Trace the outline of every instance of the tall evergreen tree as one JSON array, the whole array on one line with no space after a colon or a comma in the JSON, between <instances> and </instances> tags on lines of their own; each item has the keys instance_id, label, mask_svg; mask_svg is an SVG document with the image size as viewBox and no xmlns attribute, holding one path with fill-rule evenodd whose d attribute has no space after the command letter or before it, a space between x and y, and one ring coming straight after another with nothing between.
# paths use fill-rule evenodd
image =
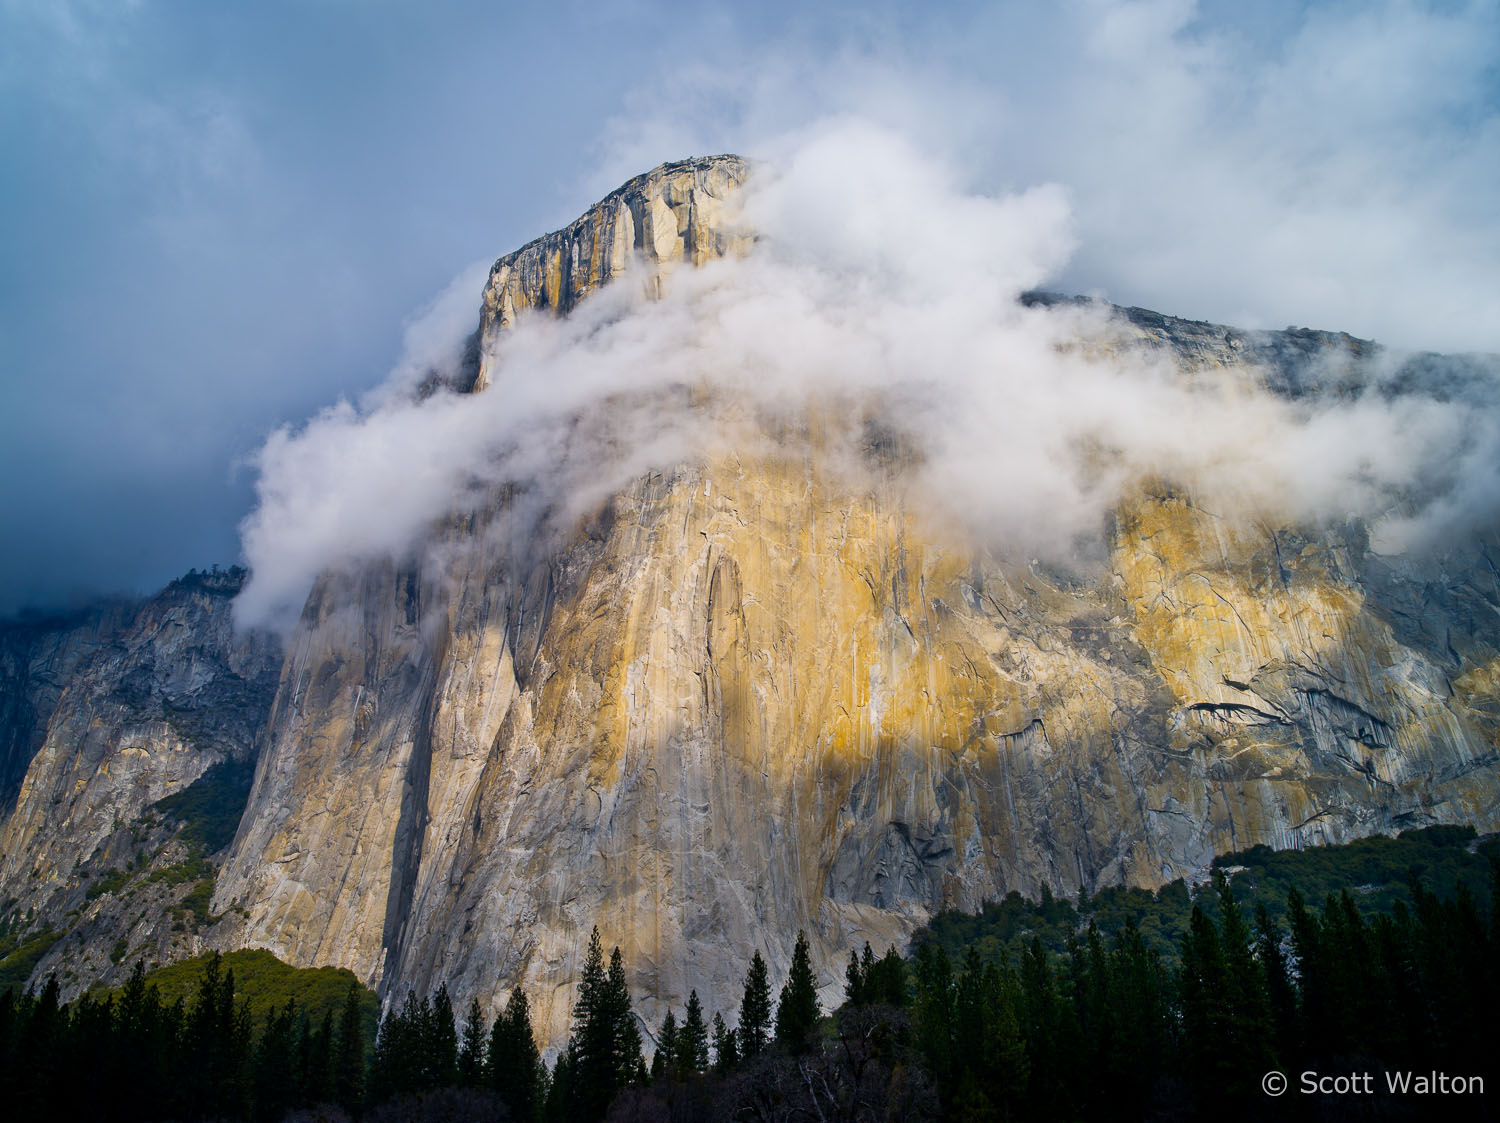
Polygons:
<instances>
[{"instance_id":1,"label":"tall evergreen tree","mask_svg":"<svg viewBox=\"0 0 1500 1123\"><path fill-rule=\"evenodd\" d=\"M64 1067L65 1074L84 1072L108 1077L113 1051L113 1001L109 996L97 1001L85 993L72 1005ZM111 1115L115 1090L103 1079L85 1080L65 1079L62 1091L71 1093L60 1105L60 1117L101 1118Z\"/></svg>"},{"instance_id":2,"label":"tall evergreen tree","mask_svg":"<svg viewBox=\"0 0 1500 1123\"><path fill-rule=\"evenodd\" d=\"M477 1087L482 1083L485 1057L485 1046L486 1036L483 1015L476 996L472 999L467 1011L462 1034L460 1038L457 1065L458 1084L463 1087Z\"/></svg>"},{"instance_id":3,"label":"tall evergreen tree","mask_svg":"<svg viewBox=\"0 0 1500 1123\"><path fill-rule=\"evenodd\" d=\"M1130 916L1114 940L1111 956L1116 1024L1122 1027L1115 1071L1119 1079L1118 1088L1123 1100L1122 1115L1142 1115L1157 1082L1166 1069L1171 1043L1171 1026L1174 1021L1168 1009L1168 980L1158 952L1146 944L1135 918Z\"/></svg>"},{"instance_id":4,"label":"tall evergreen tree","mask_svg":"<svg viewBox=\"0 0 1500 1123\"><path fill-rule=\"evenodd\" d=\"M1072 1060L1067 1024L1069 1017L1066 1001L1060 993L1056 977L1040 939L1034 936L1023 957L1021 967L1022 1020L1029 1060L1028 1102L1030 1111L1040 1118L1060 1118L1072 1114L1069 1078ZM1044 898L1049 896L1044 886Z\"/></svg>"},{"instance_id":5,"label":"tall evergreen tree","mask_svg":"<svg viewBox=\"0 0 1500 1123\"><path fill-rule=\"evenodd\" d=\"M1333 1038L1336 1013L1333 1009L1321 931L1316 917L1306 908L1301 895L1294 886L1288 891L1287 919L1290 932L1299 992L1298 1040L1308 1047L1327 1044Z\"/></svg>"},{"instance_id":6,"label":"tall evergreen tree","mask_svg":"<svg viewBox=\"0 0 1500 1123\"><path fill-rule=\"evenodd\" d=\"M885 955L868 968L864 968L864 977L867 990L870 994L870 1000L901 1008L908 1004L906 963L892 945Z\"/></svg>"},{"instance_id":7,"label":"tall evergreen tree","mask_svg":"<svg viewBox=\"0 0 1500 1123\"><path fill-rule=\"evenodd\" d=\"M1297 1025L1296 996L1281 947L1281 933L1262 901L1256 901L1255 912L1257 937L1256 954L1260 964L1278 1061L1285 1066L1298 1051L1296 1037Z\"/></svg>"},{"instance_id":8,"label":"tall evergreen tree","mask_svg":"<svg viewBox=\"0 0 1500 1123\"><path fill-rule=\"evenodd\" d=\"M811 1049L813 1036L820 1014L815 981L810 961L810 951L804 931L799 931L794 950L788 979L781 992L776 1015L776 1040L794 1054Z\"/></svg>"},{"instance_id":9,"label":"tall evergreen tree","mask_svg":"<svg viewBox=\"0 0 1500 1123\"><path fill-rule=\"evenodd\" d=\"M683 1076L697 1075L706 1071L708 1067L708 1029L703 1017L701 1004L694 988L690 993L684 1021L678 1036L677 1049L678 1069Z\"/></svg>"},{"instance_id":10,"label":"tall evergreen tree","mask_svg":"<svg viewBox=\"0 0 1500 1123\"><path fill-rule=\"evenodd\" d=\"M248 1007L237 1010L234 999L234 976L232 970L224 971L219 953L215 950L206 961L190 1016L187 1033L188 1064L186 1090L200 1111L211 1116L238 1117L244 1114L248 1101L247 1083L251 1037Z\"/></svg>"},{"instance_id":11,"label":"tall evergreen tree","mask_svg":"<svg viewBox=\"0 0 1500 1123\"><path fill-rule=\"evenodd\" d=\"M64 1094L62 1086L64 1073L61 1056L66 1038L67 1016L60 1003L60 986L55 974L50 974L40 993L23 1002L15 1036L15 1052L10 1066L15 1085L7 1085L3 1096L17 1101L21 1118L44 1119L53 1113Z\"/></svg>"},{"instance_id":12,"label":"tall evergreen tree","mask_svg":"<svg viewBox=\"0 0 1500 1123\"><path fill-rule=\"evenodd\" d=\"M607 972L604 963L597 927L592 932L574 1012L574 1032L569 1044L571 1095L575 1112L589 1120L601 1118L621 1087L645 1078L640 1035L633 1015L619 947L614 947Z\"/></svg>"},{"instance_id":13,"label":"tall evergreen tree","mask_svg":"<svg viewBox=\"0 0 1500 1123\"><path fill-rule=\"evenodd\" d=\"M728 1028L721 1015L716 1011L712 1026L712 1038L715 1072L722 1075L737 1066L739 1060L736 1036L736 1031Z\"/></svg>"},{"instance_id":14,"label":"tall evergreen tree","mask_svg":"<svg viewBox=\"0 0 1500 1123\"><path fill-rule=\"evenodd\" d=\"M865 979L857 953L851 949L846 970L846 979L844 991L845 1001L851 1005L857 1006L865 1004Z\"/></svg>"},{"instance_id":15,"label":"tall evergreen tree","mask_svg":"<svg viewBox=\"0 0 1500 1123\"><path fill-rule=\"evenodd\" d=\"M162 1036L160 995L156 985L146 985L144 963L138 960L116 1006L116 1069L119 1075L118 1094L116 1107L118 1118L127 1121L145 1120L153 1107L165 1108L162 1082L159 1077L162 1067L173 1060Z\"/></svg>"},{"instance_id":16,"label":"tall evergreen tree","mask_svg":"<svg viewBox=\"0 0 1500 1123\"><path fill-rule=\"evenodd\" d=\"M264 1123L277 1123L294 1105L298 1098L296 1052L297 1011L294 1000L289 1000L284 1006L270 1014L255 1046L252 1064L252 1082L255 1118Z\"/></svg>"},{"instance_id":17,"label":"tall evergreen tree","mask_svg":"<svg viewBox=\"0 0 1500 1123\"><path fill-rule=\"evenodd\" d=\"M767 965L757 949L753 954L746 976L737 1032L739 1050L742 1057L749 1058L762 1052L769 1041L772 1007Z\"/></svg>"},{"instance_id":18,"label":"tall evergreen tree","mask_svg":"<svg viewBox=\"0 0 1500 1123\"><path fill-rule=\"evenodd\" d=\"M926 1060L930 1074L941 1083L952 1076L954 1042L955 1004L954 986L951 965L945 950L939 945L923 944L918 951L915 973L916 979L915 1033L918 1047Z\"/></svg>"},{"instance_id":19,"label":"tall evergreen tree","mask_svg":"<svg viewBox=\"0 0 1500 1123\"><path fill-rule=\"evenodd\" d=\"M607 983L608 1015L612 1026L615 1054L617 1089L644 1082L646 1077L641 1033L633 1012L620 949L616 945L612 951Z\"/></svg>"},{"instance_id":20,"label":"tall evergreen tree","mask_svg":"<svg viewBox=\"0 0 1500 1123\"><path fill-rule=\"evenodd\" d=\"M430 1080L437 1066L433 1058L434 1040L431 1005L426 997L419 1000L411 990L400 1010L390 1009L380 1025L369 1075L368 1100L374 1104L432 1087Z\"/></svg>"},{"instance_id":21,"label":"tall evergreen tree","mask_svg":"<svg viewBox=\"0 0 1500 1123\"><path fill-rule=\"evenodd\" d=\"M421 1087L426 1088L452 1087L457 1081L458 1038L452 1002L444 982L426 1007L420 1030L422 1044L423 1064Z\"/></svg>"},{"instance_id":22,"label":"tall evergreen tree","mask_svg":"<svg viewBox=\"0 0 1500 1123\"><path fill-rule=\"evenodd\" d=\"M658 1033L657 1044L650 1071L650 1075L653 1081L675 1075L677 1059L679 1030L674 1012L669 1008L664 1016Z\"/></svg>"},{"instance_id":23,"label":"tall evergreen tree","mask_svg":"<svg viewBox=\"0 0 1500 1123\"><path fill-rule=\"evenodd\" d=\"M1254 1094L1264 1073L1275 1066L1273 1043L1274 1032L1263 969L1254 956L1252 934L1237 900L1231 879L1219 868L1214 873L1214 887L1218 905L1220 938L1228 982L1229 1044L1236 1074L1233 1094L1249 1096Z\"/></svg>"},{"instance_id":24,"label":"tall evergreen tree","mask_svg":"<svg viewBox=\"0 0 1500 1123\"><path fill-rule=\"evenodd\" d=\"M297 1103L304 1105L328 1103L334 1096L333 1066L334 1028L332 1011L326 1009L317 1025L305 1012L300 1020L297 1047Z\"/></svg>"},{"instance_id":25,"label":"tall evergreen tree","mask_svg":"<svg viewBox=\"0 0 1500 1123\"><path fill-rule=\"evenodd\" d=\"M513 1119L520 1121L531 1120L541 1106L541 1080L543 1069L529 1015L529 1004L525 993L519 986L512 990L503 1013L496 1020L491 1033L486 1066L491 1085L506 1103Z\"/></svg>"},{"instance_id":26,"label":"tall evergreen tree","mask_svg":"<svg viewBox=\"0 0 1500 1123\"><path fill-rule=\"evenodd\" d=\"M364 1099L366 1070L363 1014L358 984L350 983L339 1018L337 1036L333 1049L333 1094L339 1105L352 1115L356 1115L361 1111Z\"/></svg>"}]
</instances>

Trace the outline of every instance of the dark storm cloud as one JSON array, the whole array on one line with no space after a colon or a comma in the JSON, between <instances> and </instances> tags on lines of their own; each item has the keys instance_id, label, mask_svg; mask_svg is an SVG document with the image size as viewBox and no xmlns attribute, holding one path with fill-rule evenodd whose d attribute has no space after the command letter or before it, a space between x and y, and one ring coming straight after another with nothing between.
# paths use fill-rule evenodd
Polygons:
<instances>
[{"instance_id":1,"label":"dark storm cloud","mask_svg":"<svg viewBox=\"0 0 1500 1123\"><path fill-rule=\"evenodd\" d=\"M106 588L149 589L191 566L236 558L235 524L251 505L252 472L242 467L271 430L378 383L402 351L403 322L466 268L562 223L630 173L697 151L759 150L818 118L849 110L920 141L974 189L1004 193L1056 181L1068 192L1079 248L1053 281L1172 312L1277 326L1292 319L1431 348L1500 348L1500 248L1492 5L1203 5L1086 0L1059 7L984 4L905 13L897 6L560 5L546 6L316 2L221 5L0 0L0 349L3 390L0 610Z\"/></svg>"}]
</instances>

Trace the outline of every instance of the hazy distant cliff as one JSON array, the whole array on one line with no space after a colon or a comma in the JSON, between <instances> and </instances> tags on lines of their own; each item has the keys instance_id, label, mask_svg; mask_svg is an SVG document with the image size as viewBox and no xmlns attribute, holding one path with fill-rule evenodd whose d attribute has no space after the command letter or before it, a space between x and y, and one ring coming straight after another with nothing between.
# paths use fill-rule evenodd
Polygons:
<instances>
[{"instance_id":1,"label":"hazy distant cliff","mask_svg":"<svg viewBox=\"0 0 1500 1123\"><path fill-rule=\"evenodd\" d=\"M1115 511L1101 556L1068 572L998 556L915 501L903 478L919 455L879 418L813 413L762 424L762 439L642 476L597 508L563 541L529 538L508 494L436 524L424 560L323 576L286 648L249 804L216 886L214 943L265 946L294 963L346 965L392 994L448 982L458 1000L497 1003L512 984L525 984L554 1045L565 1029L574 975L591 925L624 951L639 1009L651 1024L695 987L709 1009L728 1012L753 949L783 972L798 928L807 928L831 995L849 945L899 943L935 909L1004 895L1125 883L1150 886L1203 871L1216 852L1258 843L1292 847L1434 822L1500 823L1500 547L1489 533L1422 560L1372 555L1359 522L1320 531L1234 521L1168 484L1142 488ZM635 270L648 277L752 248L731 204L747 168L737 156L668 164L627 184L570 226L496 262L486 287L468 384L486 395L506 392L503 333L526 308L567 311L603 283ZM7 829L2 890L68 876L43 839L93 839L73 805L122 807L116 792L130 739L86 737L93 716L63 693ZM1250 333L1125 310L1092 348L1168 353L1187 376L1235 378L1295 398L1320 356L1364 363L1372 345L1325 333ZM255 738L261 655L235 647L215 609L172 635L206 628L222 666L174 647L193 682L244 682L242 719L196 743L227 754ZM150 789L195 775L187 759ZM835 463L852 432L860 464Z\"/></svg>"}]
</instances>

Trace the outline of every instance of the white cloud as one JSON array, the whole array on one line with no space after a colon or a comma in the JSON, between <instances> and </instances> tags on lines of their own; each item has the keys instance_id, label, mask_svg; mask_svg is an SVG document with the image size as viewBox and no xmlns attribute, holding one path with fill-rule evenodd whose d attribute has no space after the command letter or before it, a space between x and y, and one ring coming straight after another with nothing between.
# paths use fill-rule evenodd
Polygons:
<instances>
[{"instance_id":1,"label":"white cloud","mask_svg":"<svg viewBox=\"0 0 1500 1123\"><path fill-rule=\"evenodd\" d=\"M600 165L614 181L668 157L722 150L761 153L812 118L853 112L914 137L961 168L967 182L996 192L1043 181L1063 184L1069 192L1080 249L1055 283L1073 291L1099 291L1119 302L1249 327L1317 326L1416 349L1500 351L1500 92L1494 79L1493 44L1500 40L1500 9L1492 4L1350 3L1298 6L1295 18L1255 35L1255 4L1208 16L1191 0L1074 0L1033 9L995 4L894 29L859 50L794 39L769 52L719 58L644 85L606 130Z\"/></svg>"},{"instance_id":2,"label":"white cloud","mask_svg":"<svg viewBox=\"0 0 1500 1123\"><path fill-rule=\"evenodd\" d=\"M461 313L466 276L407 337L417 357L398 366L388 388L358 408L342 402L297 430L279 429L259 453L259 506L242 527L253 579L238 604L243 622L284 624L295 614L317 572L410 552L440 515L491 501L496 486L521 483L561 528L650 467L665 467L755 436L726 425L706 400L746 402L771 411L850 402L850 414L881 411L921 451L909 474L928 504L941 504L986 544L1061 557L1101 527L1106 513L1142 476L1164 474L1195 487L1208 501L1276 518L1383 517L1468 518L1474 511L1453 480L1494 474L1493 454L1500 425L1492 393L1478 402L1441 402L1421 387L1397 396L1372 370L1366 394L1287 400L1236 378L1184 380L1161 360L1125 351L1095 359L1072 343L1109 331L1097 309L1023 307L1015 297L1064 269L1075 240L1066 191L1046 184L1008 195L967 191L962 171L891 130L848 116L801 129L771 145L777 159L754 170L745 193L745 221L762 236L748 257L672 273L667 298L653 302L626 279L604 288L566 319L526 318L502 342L498 377L486 393L413 399L409 388L432 359L454 361L457 341L473 326ZM1434 490L1453 498L1452 512L1432 503Z\"/></svg>"}]
</instances>

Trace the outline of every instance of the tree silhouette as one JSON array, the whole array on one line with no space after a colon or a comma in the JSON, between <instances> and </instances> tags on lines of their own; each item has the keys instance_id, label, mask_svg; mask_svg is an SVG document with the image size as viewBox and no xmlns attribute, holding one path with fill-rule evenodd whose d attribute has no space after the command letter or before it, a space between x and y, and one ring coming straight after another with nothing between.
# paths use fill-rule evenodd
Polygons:
<instances>
[{"instance_id":1,"label":"tree silhouette","mask_svg":"<svg viewBox=\"0 0 1500 1123\"><path fill-rule=\"evenodd\" d=\"M753 954L746 976L737 1032L740 1055L745 1058L756 1056L764 1050L768 1042L771 1025L771 998L767 967L760 953L757 949Z\"/></svg>"},{"instance_id":2,"label":"tree silhouette","mask_svg":"<svg viewBox=\"0 0 1500 1123\"><path fill-rule=\"evenodd\" d=\"M799 931L793 954L789 977L781 992L776 1015L776 1040L792 1053L804 1052L811 1048L813 1035L820 1013L815 982L810 961L810 951L804 931Z\"/></svg>"}]
</instances>

